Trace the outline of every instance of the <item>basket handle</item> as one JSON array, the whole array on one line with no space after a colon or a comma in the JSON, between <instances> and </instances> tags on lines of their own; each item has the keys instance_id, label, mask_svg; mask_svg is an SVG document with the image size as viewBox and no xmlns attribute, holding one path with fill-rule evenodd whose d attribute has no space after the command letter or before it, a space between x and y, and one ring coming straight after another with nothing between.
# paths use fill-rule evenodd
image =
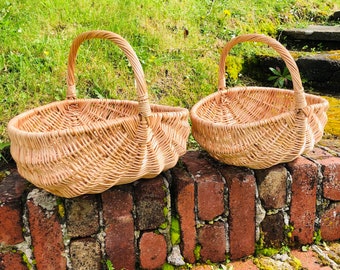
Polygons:
<instances>
[{"instance_id":1,"label":"basket handle","mask_svg":"<svg viewBox=\"0 0 340 270\"><path fill-rule=\"evenodd\" d=\"M299 71L295 61L289 52L281 43L274 39L270 37L260 34L245 34L236 37L230 40L224 47L221 54L219 66L218 85L218 89L221 90L226 89L225 74L226 58L232 47L237 44L243 42L261 42L267 44L278 52L284 61L291 75L292 79L293 87L295 95L295 109L304 109L307 105L304 93L304 88L303 88Z\"/></svg>"},{"instance_id":2,"label":"basket handle","mask_svg":"<svg viewBox=\"0 0 340 270\"><path fill-rule=\"evenodd\" d=\"M128 59L132 67L134 73L135 81L138 97L139 109L139 113L144 117L148 118L151 114L151 110L149 102L147 88L143 70L140 62L135 52L131 46L124 38L117 34L109 31L99 30L95 30L82 33L74 39L70 49L68 60L67 79L67 86L68 84L66 99L76 99L75 78L74 74L77 52L82 42L87 40L96 38L109 40L116 44L124 53Z\"/></svg>"}]
</instances>

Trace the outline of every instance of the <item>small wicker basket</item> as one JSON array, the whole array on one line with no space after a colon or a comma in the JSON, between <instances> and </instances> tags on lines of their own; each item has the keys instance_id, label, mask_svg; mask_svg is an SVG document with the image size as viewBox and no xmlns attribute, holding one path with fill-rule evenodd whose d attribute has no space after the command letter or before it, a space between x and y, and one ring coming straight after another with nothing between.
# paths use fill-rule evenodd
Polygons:
<instances>
[{"instance_id":1,"label":"small wicker basket","mask_svg":"<svg viewBox=\"0 0 340 270\"><path fill-rule=\"evenodd\" d=\"M175 166L179 157L185 153L187 140L190 130L188 121L189 110L182 108L158 105L150 105L143 71L140 63L133 49L125 39L115 33L100 30L82 33L74 40L70 50L68 62L68 80L67 100L55 102L25 112L13 118L8 125L8 132L11 142L11 153L17 165L20 174L35 185L59 196L72 197L87 193L99 193L113 186L132 182L141 178L151 178L163 171ZM97 99L76 99L75 82L74 74L77 50L82 42L93 38L107 39L118 45L128 58L134 73L139 102L135 101Z\"/></svg>"},{"instance_id":2,"label":"small wicker basket","mask_svg":"<svg viewBox=\"0 0 340 270\"><path fill-rule=\"evenodd\" d=\"M279 163L290 162L303 153L312 150L314 146L323 136L323 130L327 120L328 101L318 96L304 93L298 68L290 53L275 39L260 34L248 34L236 37L226 44L221 54L219 66L218 91L204 98L192 107L190 114L192 122L192 133L197 142L213 157L222 162L227 164L258 169L267 168ZM238 43L251 41L265 43L277 51L284 61L291 75L294 91L276 88L258 87L237 87L226 89L225 82L225 69L227 56L232 47Z\"/></svg>"}]
</instances>

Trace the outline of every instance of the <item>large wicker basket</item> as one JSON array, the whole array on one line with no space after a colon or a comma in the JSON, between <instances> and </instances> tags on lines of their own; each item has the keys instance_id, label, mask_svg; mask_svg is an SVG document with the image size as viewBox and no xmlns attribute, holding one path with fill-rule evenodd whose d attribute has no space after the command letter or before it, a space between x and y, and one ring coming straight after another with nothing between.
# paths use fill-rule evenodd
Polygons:
<instances>
[{"instance_id":1,"label":"large wicker basket","mask_svg":"<svg viewBox=\"0 0 340 270\"><path fill-rule=\"evenodd\" d=\"M248 34L236 37L226 44L222 51L219 66L218 91L204 98L192 107L190 114L192 122L192 133L197 142L213 157L224 163L239 166L244 166L256 169L267 168L276 164L292 161L301 154L312 149L315 143L323 137L323 130L327 120L326 112L328 108L328 101L312 94L305 94L297 66L291 55L278 41L264 35L254 34ZM227 56L233 46L239 43L249 41L265 43L277 51L283 59L291 74L294 91L276 88L258 87L238 87L226 89L225 82L225 69Z\"/></svg>"},{"instance_id":2,"label":"large wicker basket","mask_svg":"<svg viewBox=\"0 0 340 270\"><path fill-rule=\"evenodd\" d=\"M125 39L114 33L107 31L90 31L79 35L73 42L70 50L68 64L68 81L67 100L55 102L25 112L13 118L8 125L8 132L11 142L11 153L17 165L20 174L35 185L59 196L72 197L87 193L99 193L115 185L129 183L141 178L152 178L161 172L174 166L177 162L179 157L185 153L187 140L190 130L188 121L189 113L188 109L158 105L150 105L143 71L140 63L133 49ZM138 97L138 101L130 101L99 99L76 99L75 82L74 74L77 50L82 42L93 38L107 39L118 45L127 57L133 69Z\"/></svg>"}]
</instances>

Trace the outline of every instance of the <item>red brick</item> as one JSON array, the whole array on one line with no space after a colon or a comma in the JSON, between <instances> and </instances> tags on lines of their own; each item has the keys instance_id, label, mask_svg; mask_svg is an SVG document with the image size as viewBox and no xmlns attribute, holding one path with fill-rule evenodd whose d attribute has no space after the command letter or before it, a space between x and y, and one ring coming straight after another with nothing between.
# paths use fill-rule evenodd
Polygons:
<instances>
[{"instance_id":1,"label":"red brick","mask_svg":"<svg viewBox=\"0 0 340 270\"><path fill-rule=\"evenodd\" d=\"M205 225L198 230L198 242L200 243L201 247L200 253L202 262L205 262L209 260L214 263L226 261L226 234L225 230L224 223L220 222L216 222L211 225Z\"/></svg>"},{"instance_id":2,"label":"red brick","mask_svg":"<svg viewBox=\"0 0 340 270\"><path fill-rule=\"evenodd\" d=\"M182 159L188 170L190 174L192 174L197 184L197 195L198 213L198 217L202 220L212 220L216 217L224 213L224 184L222 178L212 164L207 160L205 156L196 151L197 152L192 151L183 156Z\"/></svg>"},{"instance_id":3,"label":"red brick","mask_svg":"<svg viewBox=\"0 0 340 270\"><path fill-rule=\"evenodd\" d=\"M320 225L321 236L323 240L330 241L339 240L340 238L340 202L336 202L331 205L329 209L325 211L321 217L321 227Z\"/></svg>"},{"instance_id":4,"label":"red brick","mask_svg":"<svg viewBox=\"0 0 340 270\"><path fill-rule=\"evenodd\" d=\"M287 175L287 169L281 165L277 165L270 168L261 170L255 170L257 180L258 182L259 196L262 202L262 206L266 209L277 209L285 207L287 194L286 195Z\"/></svg>"},{"instance_id":5,"label":"red brick","mask_svg":"<svg viewBox=\"0 0 340 270\"><path fill-rule=\"evenodd\" d=\"M194 250L196 245L196 237L195 214L195 192L194 181L189 175L183 168L175 168L172 170L173 174L174 182L176 186L176 201L175 199L178 215L179 215L181 231L181 244L182 254L186 262L193 263L195 262Z\"/></svg>"},{"instance_id":6,"label":"red brick","mask_svg":"<svg viewBox=\"0 0 340 270\"><path fill-rule=\"evenodd\" d=\"M47 216L44 209L40 206L35 204L34 200L28 200L27 202L30 228L31 232L33 250L37 265L38 269L50 270L55 270L59 269L63 270L66 269L66 259L64 256L64 250L63 237L61 229L61 225L58 221L56 206L51 212L50 210Z\"/></svg>"},{"instance_id":7,"label":"red brick","mask_svg":"<svg viewBox=\"0 0 340 270\"><path fill-rule=\"evenodd\" d=\"M213 181L209 182L197 182L197 190L198 212L198 217L202 220L208 220L206 221L212 220L218 216L224 214L224 184L221 179L221 182L217 182Z\"/></svg>"},{"instance_id":8,"label":"red brick","mask_svg":"<svg viewBox=\"0 0 340 270\"><path fill-rule=\"evenodd\" d=\"M291 251L291 255L300 260L302 268L304 269L315 270L331 270L332 268L328 266L322 266L322 263L318 256L319 255L310 249L306 251L294 250Z\"/></svg>"},{"instance_id":9,"label":"red brick","mask_svg":"<svg viewBox=\"0 0 340 270\"><path fill-rule=\"evenodd\" d=\"M166 261L167 249L167 245L164 236L159 234L156 234L152 232L147 232L142 234L141 239L139 244L140 252L140 260L141 268L146 269L157 269L161 268Z\"/></svg>"},{"instance_id":10,"label":"red brick","mask_svg":"<svg viewBox=\"0 0 340 270\"><path fill-rule=\"evenodd\" d=\"M290 216L290 224L294 227L293 236L294 241L301 244L308 244L313 242L314 224L316 216L316 203L317 181L318 170L317 165L303 157L300 157L295 160L287 164L292 177L292 185L291 189L292 195Z\"/></svg>"},{"instance_id":11,"label":"red brick","mask_svg":"<svg viewBox=\"0 0 340 270\"><path fill-rule=\"evenodd\" d=\"M340 201L340 158L338 157L332 157L325 159L317 161L322 165L323 179L323 191L324 197L329 198L327 199L333 200Z\"/></svg>"},{"instance_id":12,"label":"red brick","mask_svg":"<svg viewBox=\"0 0 340 270\"><path fill-rule=\"evenodd\" d=\"M67 233L70 238L82 237L91 236L99 231L99 221L98 204L97 199L95 195L83 195L78 197L66 200L66 213Z\"/></svg>"},{"instance_id":13,"label":"red brick","mask_svg":"<svg viewBox=\"0 0 340 270\"><path fill-rule=\"evenodd\" d=\"M232 166L225 166L220 169L222 174L226 180L229 191L228 205L229 213L229 231L230 253L232 259L238 259L253 254L255 250L255 225L256 208L255 203L256 185L255 178L249 170Z\"/></svg>"},{"instance_id":14,"label":"red brick","mask_svg":"<svg viewBox=\"0 0 340 270\"><path fill-rule=\"evenodd\" d=\"M0 229L0 243L8 245L14 245L24 241L22 233L23 224L22 221L22 202L21 198L26 188L27 188L28 182L21 177L15 170L7 177L0 182Z\"/></svg>"},{"instance_id":15,"label":"red brick","mask_svg":"<svg viewBox=\"0 0 340 270\"><path fill-rule=\"evenodd\" d=\"M106 235L105 240L105 247L107 256L111 261L115 269L127 269L125 270L135 269L136 260L135 249L134 231L133 206L132 185L116 186L102 193L103 215Z\"/></svg>"},{"instance_id":16,"label":"red brick","mask_svg":"<svg viewBox=\"0 0 340 270\"><path fill-rule=\"evenodd\" d=\"M28 268L24 263L22 259L22 254L19 252L15 253L9 252L7 253L0 253L0 269L7 270L5 269L11 270L9 269L22 270L27 270Z\"/></svg>"},{"instance_id":17,"label":"red brick","mask_svg":"<svg viewBox=\"0 0 340 270\"><path fill-rule=\"evenodd\" d=\"M236 261L232 262L227 265L229 268L227 269L244 270L258 270L259 268L255 265L251 259L249 259L245 261Z\"/></svg>"},{"instance_id":18,"label":"red brick","mask_svg":"<svg viewBox=\"0 0 340 270\"><path fill-rule=\"evenodd\" d=\"M166 221L165 219L163 210L166 205L166 194L164 190L164 186L163 177L160 175L152 179L143 179L137 182L135 186L135 196L136 212L137 216L136 221L136 227L140 230L150 230L157 229L160 225Z\"/></svg>"},{"instance_id":19,"label":"red brick","mask_svg":"<svg viewBox=\"0 0 340 270\"><path fill-rule=\"evenodd\" d=\"M20 206L20 204L14 205L13 203L11 206L4 204L6 205L0 206L0 229L1 227L0 234L0 242L4 244L10 245L14 245L24 241L24 239L22 233L22 229L23 227L21 218L22 212Z\"/></svg>"}]
</instances>

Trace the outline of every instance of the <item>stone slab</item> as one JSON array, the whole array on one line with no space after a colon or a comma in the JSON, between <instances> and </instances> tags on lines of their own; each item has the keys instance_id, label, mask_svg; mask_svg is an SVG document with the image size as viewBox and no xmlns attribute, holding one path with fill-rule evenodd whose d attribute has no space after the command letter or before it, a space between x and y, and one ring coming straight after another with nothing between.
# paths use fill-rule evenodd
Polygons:
<instances>
[{"instance_id":1,"label":"stone slab","mask_svg":"<svg viewBox=\"0 0 340 270\"><path fill-rule=\"evenodd\" d=\"M340 26L331 26L315 25L311 25L305 28L297 28L285 30L283 32L284 36L285 35L298 40L307 40L330 41L340 41Z\"/></svg>"}]
</instances>

